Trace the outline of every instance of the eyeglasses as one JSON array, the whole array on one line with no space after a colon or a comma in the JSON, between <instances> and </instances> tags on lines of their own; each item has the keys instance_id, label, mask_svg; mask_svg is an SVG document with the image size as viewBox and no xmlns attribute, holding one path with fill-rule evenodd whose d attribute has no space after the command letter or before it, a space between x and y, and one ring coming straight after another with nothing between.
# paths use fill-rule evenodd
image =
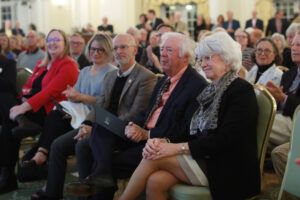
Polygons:
<instances>
[{"instance_id":1,"label":"eyeglasses","mask_svg":"<svg viewBox=\"0 0 300 200\"><path fill-rule=\"evenodd\" d=\"M92 53L98 52L96 53L101 54L105 52L106 51L102 48L97 48L91 47L90 50L91 54Z\"/></svg>"},{"instance_id":2,"label":"eyeglasses","mask_svg":"<svg viewBox=\"0 0 300 200\"><path fill-rule=\"evenodd\" d=\"M201 66L203 62L206 62L207 63L211 61L213 57L213 55L206 55L208 56L204 56L202 57L197 59L197 64L199 64Z\"/></svg>"},{"instance_id":3,"label":"eyeglasses","mask_svg":"<svg viewBox=\"0 0 300 200\"><path fill-rule=\"evenodd\" d=\"M300 43L293 43L292 42L291 47L295 47L294 46L298 48L300 47Z\"/></svg>"},{"instance_id":4,"label":"eyeglasses","mask_svg":"<svg viewBox=\"0 0 300 200\"><path fill-rule=\"evenodd\" d=\"M60 38L48 38L47 41L48 43L52 42L52 41L56 43L62 40L58 39Z\"/></svg>"},{"instance_id":5,"label":"eyeglasses","mask_svg":"<svg viewBox=\"0 0 300 200\"><path fill-rule=\"evenodd\" d=\"M274 52L269 49L260 49L260 48L256 50L256 52L259 56L260 55L263 53L266 55L268 55L272 53L272 52Z\"/></svg>"},{"instance_id":6,"label":"eyeglasses","mask_svg":"<svg viewBox=\"0 0 300 200\"><path fill-rule=\"evenodd\" d=\"M113 49L114 52L117 52L118 48L119 49L123 51L129 48L131 46L127 45L121 45L119 46L114 46Z\"/></svg>"},{"instance_id":7,"label":"eyeglasses","mask_svg":"<svg viewBox=\"0 0 300 200\"><path fill-rule=\"evenodd\" d=\"M69 42L73 45L82 45L84 43L80 42L71 41Z\"/></svg>"}]
</instances>

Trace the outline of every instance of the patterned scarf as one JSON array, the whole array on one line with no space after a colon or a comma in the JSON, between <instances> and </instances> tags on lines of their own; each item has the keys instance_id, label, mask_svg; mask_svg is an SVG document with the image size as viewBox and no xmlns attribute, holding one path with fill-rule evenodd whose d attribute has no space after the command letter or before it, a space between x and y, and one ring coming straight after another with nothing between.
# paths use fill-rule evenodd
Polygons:
<instances>
[{"instance_id":1,"label":"patterned scarf","mask_svg":"<svg viewBox=\"0 0 300 200\"><path fill-rule=\"evenodd\" d=\"M195 112L191 121L190 128L190 134L192 135L197 134L197 132L198 128L201 132L204 130L212 130L217 128L218 116L219 109L223 94L234 80L238 78L238 76L236 72L235 72L229 71L231 72L226 73L219 81L216 86L212 83L205 88L200 94L197 98L197 102L198 101L200 105L196 112Z\"/></svg>"}]
</instances>

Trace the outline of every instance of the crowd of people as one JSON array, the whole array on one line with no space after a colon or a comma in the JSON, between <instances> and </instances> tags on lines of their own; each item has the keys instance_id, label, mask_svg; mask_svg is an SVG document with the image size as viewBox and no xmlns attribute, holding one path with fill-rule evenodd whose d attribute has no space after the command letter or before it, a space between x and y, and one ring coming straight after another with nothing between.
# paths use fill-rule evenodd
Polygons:
<instances>
[{"instance_id":1,"label":"crowd of people","mask_svg":"<svg viewBox=\"0 0 300 200\"><path fill-rule=\"evenodd\" d=\"M107 17L102 18L103 23L96 32L90 24L80 32L67 36L62 30L53 29L45 36L32 29L25 35L17 22L12 30L8 21L0 36L0 194L18 189L17 180L23 182L41 179L47 179L45 186L35 193L31 195L31 199L62 199L63 195L67 160L70 155L76 155L79 180L67 185L66 191L71 194L91 199L113 199L117 186L117 179L131 178L120 199L136 199L145 189L147 199L167 199L167 190L177 183L184 183L197 186L209 186L213 199L243 199L252 197L260 193L261 185L257 146L256 130L258 117L258 107L253 84L264 85L276 101L278 108L272 129L268 148L271 153L274 168L281 181L283 176L288 154L293 114L300 101L300 23L295 20L290 24L283 19L282 11L276 12L275 17L269 20L264 38L263 34L264 28L263 21L257 18L257 11L252 11L252 18L246 22L245 30L241 29L239 21L234 19L231 10L227 14L227 22L221 14L214 25L200 14L194 25L194 32L190 37L186 25L181 19L181 12L176 12L167 20L156 17L155 10L149 10L147 14L140 14L140 23L135 27L129 27L125 33L114 34L113 25L109 24ZM120 136L96 122L98 106L119 118L126 126ZM16 175L15 168L19 158L20 143L24 137L40 135L37 145L24 156ZM20 97L16 92L16 67L26 67L33 71L31 76L23 87ZM84 35L93 35L89 41L85 41Z\"/></svg>"}]
</instances>

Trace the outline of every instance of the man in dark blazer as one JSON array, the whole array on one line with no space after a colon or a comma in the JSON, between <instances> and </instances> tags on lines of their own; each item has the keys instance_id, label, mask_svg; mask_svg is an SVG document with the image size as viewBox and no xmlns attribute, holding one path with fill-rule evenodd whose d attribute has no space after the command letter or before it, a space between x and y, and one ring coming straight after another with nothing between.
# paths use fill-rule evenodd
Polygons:
<instances>
[{"instance_id":1,"label":"man in dark blazer","mask_svg":"<svg viewBox=\"0 0 300 200\"><path fill-rule=\"evenodd\" d=\"M151 21L150 25L152 29L150 30L147 31L156 30L159 25L163 23L163 20L161 18L157 18L154 10L150 9L151 10L148 10L147 18Z\"/></svg>"},{"instance_id":2,"label":"man in dark blazer","mask_svg":"<svg viewBox=\"0 0 300 200\"><path fill-rule=\"evenodd\" d=\"M249 27L251 27L255 29L255 28L259 29L263 31L264 29L263 21L261 19L257 18L257 12L258 11L254 10L252 12L252 18L246 21L246 24L245 29Z\"/></svg>"},{"instance_id":3,"label":"man in dark blazer","mask_svg":"<svg viewBox=\"0 0 300 200\"><path fill-rule=\"evenodd\" d=\"M283 18L284 14L284 12L280 10L276 12L275 17L270 19L268 22L268 24L266 30L266 36L272 35L272 34L277 32L278 33L285 35L285 33L289 25L289 22L285 19Z\"/></svg>"},{"instance_id":4,"label":"man in dark blazer","mask_svg":"<svg viewBox=\"0 0 300 200\"><path fill-rule=\"evenodd\" d=\"M226 20L223 24L223 27L226 31L227 29L228 34L233 38L234 38L234 34L235 30L238 30L236 29L240 28L240 24L238 20L233 19L233 13L232 11L228 11L227 14L227 22Z\"/></svg>"},{"instance_id":5,"label":"man in dark blazer","mask_svg":"<svg viewBox=\"0 0 300 200\"><path fill-rule=\"evenodd\" d=\"M133 119L138 113L146 108L148 104L154 87L157 81L157 79L155 75L144 67L135 62L135 56L137 49L135 42L132 36L127 34L118 34L113 41L113 49L115 59L119 65L119 70L115 70L107 73L103 81L102 94L97 100L96 104L115 115L126 123ZM61 199L63 196L63 190L66 167L66 160L68 156L76 154L78 161L80 180L86 177L85 173L89 172L93 163L92 162L84 163L79 161L87 159L81 157L91 157L89 145L89 136L92 131L98 134L112 136L111 133L106 130L102 127L97 125L92 126L95 121L95 110L92 109L86 119L79 128L71 131L59 137L52 143L49 160L48 180L46 188L46 192L41 193L43 196L54 199Z\"/></svg>"},{"instance_id":6,"label":"man in dark blazer","mask_svg":"<svg viewBox=\"0 0 300 200\"><path fill-rule=\"evenodd\" d=\"M103 17L102 22L104 23L101 25L97 27L98 31L102 31L105 32L109 31L111 34L114 33L113 26L114 25L108 24L108 19L107 17Z\"/></svg>"},{"instance_id":7,"label":"man in dark blazer","mask_svg":"<svg viewBox=\"0 0 300 200\"><path fill-rule=\"evenodd\" d=\"M75 33L71 35L70 40L70 45L71 53L72 57L76 60L79 65L80 70L87 66L93 65L92 64L92 63L88 61L83 52L85 47L85 41L83 37L78 33Z\"/></svg>"},{"instance_id":8,"label":"man in dark blazer","mask_svg":"<svg viewBox=\"0 0 300 200\"><path fill-rule=\"evenodd\" d=\"M189 38L178 33L165 33L162 40L161 49L161 63L166 75L159 80L152 94L150 102L147 109L136 116L135 120L129 123L125 130L125 134L132 142L129 147L118 149L118 152L114 152L112 161L109 164L110 168L102 166L105 161L103 157L108 154L106 149L110 147L113 140L106 135L96 134L93 132L90 139L90 143L93 154L97 161L97 169L86 179L78 183L74 183L68 186L67 190L74 194L87 195L93 194L99 192L102 188L106 188L104 193L100 195L97 199L112 199L115 189L114 187L109 187L107 179L109 173L114 179L121 178L129 178L139 163L142 158L142 150L148 138L154 138L158 137L168 141L175 142L184 140L188 137L185 133L189 130L189 126L191 114L186 112L190 104L199 94L207 84L203 77L198 74L188 63L194 59L194 52L187 49L193 49L193 42ZM164 90L166 83L170 83L168 89ZM186 51L181 53L183 46L186 46ZM90 177L98 177L97 179Z\"/></svg>"},{"instance_id":9,"label":"man in dark blazer","mask_svg":"<svg viewBox=\"0 0 300 200\"><path fill-rule=\"evenodd\" d=\"M298 46L300 45L300 32L298 31L295 36L292 43L291 48L292 52L291 54L293 62L297 65L288 71L284 73L281 82L281 86L283 87L283 91L279 88L277 88L272 85L269 86L268 89L272 94L276 101L281 105L280 109L283 116L289 118L290 128L289 126L290 131L282 133L286 137L285 143L282 144L276 147L271 153L273 165L276 173L280 181L283 179L285 168L287 162L287 158L289 150L289 139L292 129L291 121L296 108L300 105L300 50ZM274 134L279 134L272 129L270 138L270 142L274 141ZM273 126L274 128L275 123L283 123L276 119L278 114L277 113L275 119Z\"/></svg>"},{"instance_id":10,"label":"man in dark blazer","mask_svg":"<svg viewBox=\"0 0 300 200\"><path fill-rule=\"evenodd\" d=\"M25 33L23 31L20 27L20 23L17 21L15 24L15 28L12 29L13 36L14 35L22 35L20 36L25 37Z\"/></svg>"}]
</instances>

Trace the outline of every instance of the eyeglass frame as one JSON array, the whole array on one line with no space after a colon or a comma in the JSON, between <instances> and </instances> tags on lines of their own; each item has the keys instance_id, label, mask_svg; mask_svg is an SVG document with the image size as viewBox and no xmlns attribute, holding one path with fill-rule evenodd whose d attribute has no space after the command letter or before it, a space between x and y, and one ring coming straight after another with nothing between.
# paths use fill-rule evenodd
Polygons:
<instances>
[{"instance_id":1,"label":"eyeglass frame","mask_svg":"<svg viewBox=\"0 0 300 200\"><path fill-rule=\"evenodd\" d=\"M90 51L91 54L97 52L99 54L103 54L105 51L105 49L101 47L99 48L90 47L89 51Z\"/></svg>"},{"instance_id":2,"label":"eyeglass frame","mask_svg":"<svg viewBox=\"0 0 300 200\"><path fill-rule=\"evenodd\" d=\"M264 55L268 56L269 55L272 53L273 53L275 52L269 49L264 49L258 48L260 49L256 49L255 52L256 54L261 55L262 55L263 52L264 54Z\"/></svg>"},{"instance_id":3,"label":"eyeglass frame","mask_svg":"<svg viewBox=\"0 0 300 200\"><path fill-rule=\"evenodd\" d=\"M53 42L57 43L61 41L62 41L62 40L56 37L52 38L47 38L46 42L49 43Z\"/></svg>"},{"instance_id":4,"label":"eyeglass frame","mask_svg":"<svg viewBox=\"0 0 300 200\"><path fill-rule=\"evenodd\" d=\"M128 49L130 47L135 45L121 45L119 46L114 46L112 49L113 52L117 52L118 48L119 49L122 51L124 51Z\"/></svg>"}]
</instances>

